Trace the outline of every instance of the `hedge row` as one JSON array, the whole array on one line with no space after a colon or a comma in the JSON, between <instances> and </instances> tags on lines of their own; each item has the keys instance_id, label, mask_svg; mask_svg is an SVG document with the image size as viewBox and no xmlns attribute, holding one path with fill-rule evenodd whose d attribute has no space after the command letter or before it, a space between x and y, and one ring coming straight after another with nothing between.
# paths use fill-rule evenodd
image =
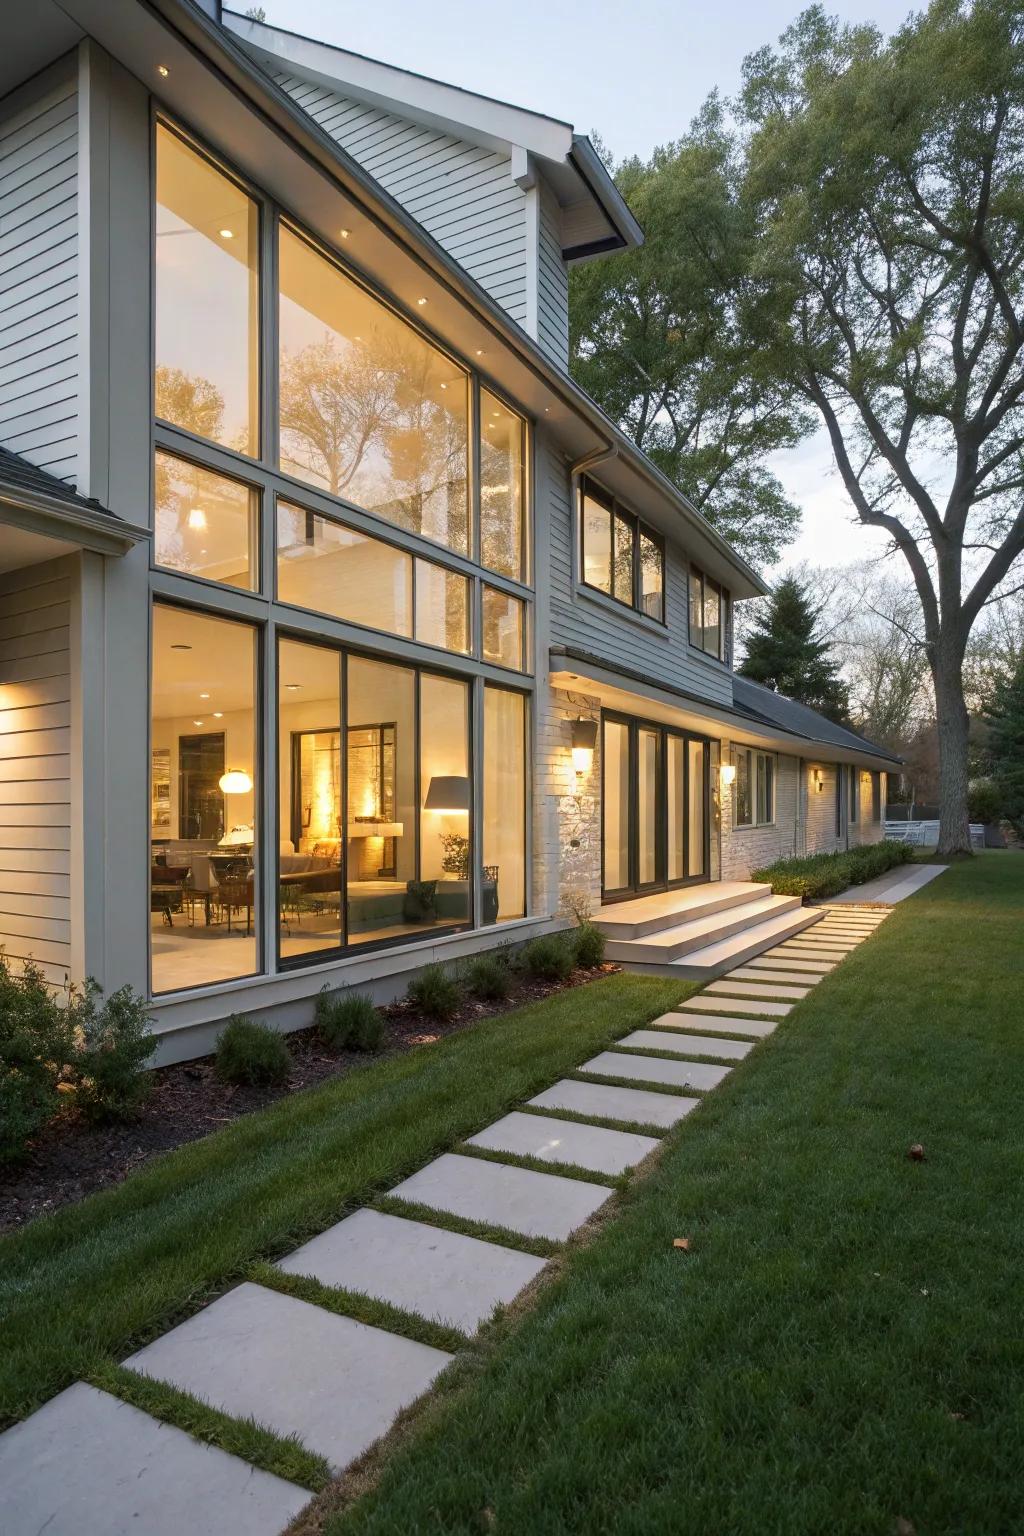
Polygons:
<instances>
[{"instance_id":1,"label":"hedge row","mask_svg":"<svg viewBox=\"0 0 1024 1536\"><path fill-rule=\"evenodd\" d=\"M824 898L835 895L853 885L862 884L913 858L913 847L901 842L884 841L839 852L818 854L801 858L781 859L750 874L751 881L770 884L776 894L801 896L807 898Z\"/></svg>"}]
</instances>

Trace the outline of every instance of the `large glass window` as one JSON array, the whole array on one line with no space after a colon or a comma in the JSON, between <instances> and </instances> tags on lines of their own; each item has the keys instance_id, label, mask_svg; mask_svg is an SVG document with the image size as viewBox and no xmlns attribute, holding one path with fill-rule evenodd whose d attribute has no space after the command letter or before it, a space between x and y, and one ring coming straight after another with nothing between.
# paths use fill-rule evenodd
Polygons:
<instances>
[{"instance_id":1,"label":"large glass window","mask_svg":"<svg viewBox=\"0 0 1024 1536\"><path fill-rule=\"evenodd\" d=\"M422 672L420 676L420 880L425 894L430 891L437 919L447 925L468 925L472 916L471 785L469 770L469 691L467 683Z\"/></svg>"},{"instance_id":2,"label":"large glass window","mask_svg":"<svg viewBox=\"0 0 1024 1536\"><path fill-rule=\"evenodd\" d=\"M258 493L248 485L162 451L157 451L155 459L155 562L169 568L248 590L258 589Z\"/></svg>"},{"instance_id":3,"label":"large glass window","mask_svg":"<svg viewBox=\"0 0 1024 1536\"><path fill-rule=\"evenodd\" d=\"M480 511L481 563L509 578L523 580L527 579L524 520L525 488L524 482L525 427L522 419L486 390L480 389Z\"/></svg>"},{"instance_id":4,"label":"large glass window","mask_svg":"<svg viewBox=\"0 0 1024 1536\"><path fill-rule=\"evenodd\" d=\"M728 594L718 583L691 566L689 577L689 639L691 644L705 653L724 661L728 654L727 634Z\"/></svg>"},{"instance_id":5,"label":"large glass window","mask_svg":"<svg viewBox=\"0 0 1024 1536\"><path fill-rule=\"evenodd\" d=\"M258 360L259 249L257 205L237 185L162 124L156 135L155 407L158 418L248 455L259 453Z\"/></svg>"},{"instance_id":6,"label":"large glass window","mask_svg":"<svg viewBox=\"0 0 1024 1536\"><path fill-rule=\"evenodd\" d=\"M277 561L278 597L283 601L385 632L408 636L412 634L412 556L383 541L284 502L278 502Z\"/></svg>"},{"instance_id":7,"label":"large glass window","mask_svg":"<svg viewBox=\"0 0 1024 1536\"><path fill-rule=\"evenodd\" d=\"M733 754L733 761L737 771L734 790L734 823L738 827L772 824L775 818L775 759L773 755L747 748L736 748Z\"/></svg>"},{"instance_id":8,"label":"large glass window","mask_svg":"<svg viewBox=\"0 0 1024 1536\"><path fill-rule=\"evenodd\" d=\"M278 648L278 782L279 786L278 917L279 953L283 960L337 949L343 942L342 903L342 760L341 659L337 651L282 638Z\"/></svg>"},{"instance_id":9,"label":"large glass window","mask_svg":"<svg viewBox=\"0 0 1024 1536\"><path fill-rule=\"evenodd\" d=\"M256 630L250 625L158 604L154 608L151 718L151 940L153 992L160 993L232 979L253 973L258 965L256 906L257 787L256 712L257 669Z\"/></svg>"},{"instance_id":10,"label":"large glass window","mask_svg":"<svg viewBox=\"0 0 1024 1536\"><path fill-rule=\"evenodd\" d=\"M581 578L584 583L660 622L664 622L664 549L660 539L642 525L632 513L592 486L585 484L582 494L581 527Z\"/></svg>"},{"instance_id":11,"label":"large glass window","mask_svg":"<svg viewBox=\"0 0 1024 1536\"><path fill-rule=\"evenodd\" d=\"M468 375L402 319L292 231L282 227L280 238L280 324L279 393L281 467L293 475L463 554L469 554L468 477Z\"/></svg>"},{"instance_id":12,"label":"large glass window","mask_svg":"<svg viewBox=\"0 0 1024 1536\"><path fill-rule=\"evenodd\" d=\"M417 818L416 675L413 669L351 656L347 666L347 816L345 869L350 943L390 939L437 925L436 907L420 889L417 874Z\"/></svg>"},{"instance_id":13,"label":"large glass window","mask_svg":"<svg viewBox=\"0 0 1024 1536\"><path fill-rule=\"evenodd\" d=\"M527 705L523 695L488 685L484 694L483 864L482 915L484 923L502 922L526 915L526 851Z\"/></svg>"},{"instance_id":14,"label":"large glass window","mask_svg":"<svg viewBox=\"0 0 1024 1536\"><path fill-rule=\"evenodd\" d=\"M469 582L464 576L422 559L417 559L415 569L415 635L417 640L455 652L468 653L470 649L469 601Z\"/></svg>"},{"instance_id":15,"label":"large glass window","mask_svg":"<svg viewBox=\"0 0 1024 1536\"><path fill-rule=\"evenodd\" d=\"M482 654L485 661L519 671L525 668L525 606L522 601L511 595L485 585L482 592Z\"/></svg>"}]
</instances>

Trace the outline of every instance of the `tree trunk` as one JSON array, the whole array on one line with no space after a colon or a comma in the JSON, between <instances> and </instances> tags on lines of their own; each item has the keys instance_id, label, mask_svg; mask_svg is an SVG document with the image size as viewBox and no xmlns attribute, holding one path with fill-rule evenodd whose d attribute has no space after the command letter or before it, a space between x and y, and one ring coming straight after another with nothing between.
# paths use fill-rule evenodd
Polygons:
<instances>
[{"instance_id":1,"label":"tree trunk","mask_svg":"<svg viewBox=\"0 0 1024 1536\"><path fill-rule=\"evenodd\" d=\"M961 658L944 647L939 647L933 665L933 677L935 688L940 779L940 823L938 853L944 855L971 852L968 808L968 739L969 719L964 697Z\"/></svg>"}]
</instances>

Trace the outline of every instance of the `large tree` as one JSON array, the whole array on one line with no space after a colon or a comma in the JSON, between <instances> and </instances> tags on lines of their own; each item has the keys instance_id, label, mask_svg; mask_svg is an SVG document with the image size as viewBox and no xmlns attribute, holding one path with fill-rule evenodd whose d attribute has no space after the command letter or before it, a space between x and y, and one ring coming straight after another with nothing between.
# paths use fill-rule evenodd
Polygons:
<instances>
[{"instance_id":1,"label":"large tree","mask_svg":"<svg viewBox=\"0 0 1024 1536\"><path fill-rule=\"evenodd\" d=\"M825 714L828 718L841 722L848 720L849 703L846 685L841 679L828 641L818 633L819 612L796 577L790 575L782 579L773 590L765 610L746 635L744 659L737 670L743 675Z\"/></svg>"},{"instance_id":2,"label":"large tree","mask_svg":"<svg viewBox=\"0 0 1024 1536\"><path fill-rule=\"evenodd\" d=\"M750 559L773 563L797 530L799 513L764 460L797 440L802 424L791 400L746 345L740 317L752 254L751 234L737 196L737 170L719 104L712 99L684 139L656 152L650 162L627 161L615 172L618 185L646 232L641 249L599 259L573 269L570 286L571 366L575 377L683 491L703 514Z\"/></svg>"},{"instance_id":3,"label":"large tree","mask_svg":"<svg viewBox=\"0 0 1024 1536\"><path fill-rule=\"evenodd\" d=\"M843 27L816 5L801 16L775 50L764 49L747 60L742 104L746 168L743 196L754 225L762 302L748 334L775 376L790 386L823 421L848 496L862 523L885 530L909 567L921 606L923 636L934 685L941 761L941 852L969 851L967 799L968 719L961 672L968 638L985 605L1010 584L1024 543L1024 17L1018 0L935 0L886 41L874 27Z\"/></svg>"}]
</instances>

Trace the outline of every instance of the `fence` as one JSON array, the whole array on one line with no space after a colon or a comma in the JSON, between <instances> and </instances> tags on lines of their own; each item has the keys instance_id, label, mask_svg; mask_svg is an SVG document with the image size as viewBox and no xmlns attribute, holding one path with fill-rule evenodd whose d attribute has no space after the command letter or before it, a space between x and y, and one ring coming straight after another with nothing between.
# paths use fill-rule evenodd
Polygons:
<instances>
[{"instance_id":1,"label":"fence","mask_svg":"<svg viewBox=\"0 0 1024 1536\"><path fill-rule=\"evenodd\" d=\"M927 847L937 845L939 836L939 820L915 821L898 821L886 820L883 825L883 834L885 839L904 842L917 846ZM970 839L972 847L981 848L985 846L984 828L982 824L972 824L970 826Z\"/></svg>"}]
</instances>

